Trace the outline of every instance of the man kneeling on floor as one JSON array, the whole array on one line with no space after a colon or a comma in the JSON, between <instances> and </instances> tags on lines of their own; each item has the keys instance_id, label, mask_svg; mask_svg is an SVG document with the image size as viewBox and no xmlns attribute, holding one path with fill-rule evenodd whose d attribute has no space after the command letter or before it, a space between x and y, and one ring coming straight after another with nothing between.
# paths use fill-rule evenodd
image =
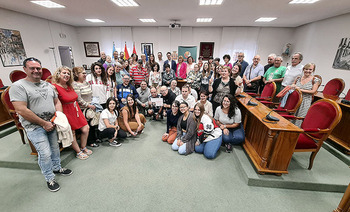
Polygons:
<instances>
[{"instance_id":1,"label":"man kneeling on floor","mask_svg":"<svg viewBox=\"0 0 350 212\"><path fill-rule=\"evenodd\" d=\"M24 60L23 64L23 68L27 75L26 78L16 81L11 87L9 91L11 101L16 111L19 115L19 119L26 132L28 138L32 143L38 153L38 163L45 178L49 190L54 192L59 190L60 188L59 184L54 180L55 174L66 175L71 175L73 171L61 167L60 152L57 140L58 140L56 129L54 124L49 120L54 116L56 111L62 111L62 106L55 91L49 83L41 80L42 72L41 62L37 59L32 57Z\"/></svg>"}]
</instances>

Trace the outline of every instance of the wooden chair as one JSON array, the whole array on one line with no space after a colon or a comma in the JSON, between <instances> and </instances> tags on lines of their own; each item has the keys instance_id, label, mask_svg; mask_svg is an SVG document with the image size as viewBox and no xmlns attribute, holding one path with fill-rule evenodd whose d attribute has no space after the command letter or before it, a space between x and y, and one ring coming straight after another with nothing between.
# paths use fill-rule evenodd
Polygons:
<instances>
[{"instance_id":1,"label":"wooden chair","mask_svg":"<svg viewBox=\"0 0 350 212\"><path fill-rule=\"evenodd\" d=\"M45 80L49 77L52 76L50 71L46 68L42 68L42 75L41 79L44 80Z\"/></svg>"},{"instance_id":2,"label":"wooden chair","mask_svg":"<svg viewBox=\"0 0 350 212\"><path fill-rule=\"evenodd\" d=\"M17 114L13 105L10 100L9 91L10 87L9 87L2 93L1 98L1 100L3 104L14 121L17 128L20 134L21 138L23 144L26 144L24 136L24 129L19 121L19 118ZM29 141L32 152L31 154L33 155L37 155L37 151L36 150L28 138L27 136L28 141Z\"/></svg>"},{"instance_id":3,"label":"wooden chair","mask_svg":"<svg viewBox=\"0 0 350 212\"><path fill-rule=\"evenodd\" d=\"M345 100L349 100L350 102L350 89L349 89L345 97L344 98Z\"/></svg>"},{"instance_id":4,"label":"wooden chair","mask_svg":"<svg viewBox=\"0 0 350 212\"><path fill-rule=\"evenodd\" d=\"M26 77L27 77L27 74L24 72L19 70L15 70L11 72L9 76L10 79L12 83L16 82L17 81Z\"/></svg>"},{"instance_id":5,"label":"wooden chair","mask_svg":"<svg viewBox=\"0 0 350 212\"><path fill-rule=\"evenodd\" d=\"M3 88L4 86L2 79L0 77L0 88Z\"/></svg>"},{"instance_id":6,"label":"wooden chair","mask_svg":"<svg viewBox=\"0 0 350 212\"><path fill-rule=\"evenodd\" d=\"M51 74L48 78L47 77L45 81L50 83L51 85L52 83L52 76Z\"/></svg>"},{"instance_id":7,"label":"wooden chair","mask_svg":"<svg viewBox=\"0 0 350 212\"><path fill-rule=\"evenodd\" d=\"M254 93L246 93L254 97L262 103L265 104L271 104L274 97L276 93L276 84L273 82L265 85L263 90L260 96L258 94Z\"/></svg>"},{"instance_id":8,"label":"wooden chair","mask_svg":"<svg viewBox=\"0 0 350 212\"><path fill-rule=\"evenodd\" d=\"M298 89L297 89L290 93L286 102L284 106L282 107L280 102L279 106L275 109L273 109L274 111L278 113L282 116L288 116L292 115L297 111L300 106L302 102L302 94L300 90Z\"/></svg>"},{"instance_id":9,"label":"wooden chair","mask_svg":"<svg viewBox=\"0 0 350 212\"><path fill-rule=\"evenodd\" d=\"M335 78L331 80L325 85L324 91L323 89L323 95L326 96L334 96L339 97L340 93L341 94L345 87L345 83L343 79L337 78Z\"/></svg>"},{"instance_id":10,"label":"wooden chair","mask_svg":"<svg viewBox=\"0 0 350 212\"><path fill-rule=\"evenodd\" d=\"M312 104L307 113L305 118L297 118L303 120L301 127L304 131L301 135L300 133L294 152L311 152L310 160L308 169L310 170L312 168L314 159L316 155L321 147L323 143L328 137L332 131L339 122L342 116L342 112L340 107L335 101L328 99L321 99Z\"/></svg>"}]
</instances>

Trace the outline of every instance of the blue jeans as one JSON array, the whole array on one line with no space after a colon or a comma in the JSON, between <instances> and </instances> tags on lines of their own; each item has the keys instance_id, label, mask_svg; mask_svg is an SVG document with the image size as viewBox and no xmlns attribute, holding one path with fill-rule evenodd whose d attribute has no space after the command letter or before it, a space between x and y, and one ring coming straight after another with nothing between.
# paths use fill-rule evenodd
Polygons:
<instances>
[{"instance_id":1,"label":"blue jeans","mask_svg":"<svg viewBox=\"0 0 350 212\"><path fill-rule=\"evenodd\" d=\"M242 124L240 124L239 127L235 128L231 128L227 130L229 130L229 134L227 135L226 136L223 132L222 135L222 141L225 143L230 143L234 145L243 143L245 139L245 135L244 130Z\"/></svg>"},{"instance_id":2,"label":"blue jeans","mask_svg":"<svg viewBox=\"0 0 350 212\"><path fill-rule=\"evenodd\" d=\"M215 158L220 147L222 142L222 136L219 136L221 137L212 140L208 142L204 142L197 146L195 146L195 152L199 153L203 153L206 158L209 159L213 159Z\"/></svg>"},{"instance_id":3,"label":"blue jeans","mask_svg":"<svg viewBox=\"0 0 350 212\"><path fill-rule=\"evenodd\" d=\"M38 163L45 178L47 182L54 179L55 175L54 176L53 170L57 171L61 168L60 153L57 134L56 129L49 132L45 131L41 126L32 131L27 131L27 135L29 139L32 143L38 153Z\"/></svg>"},{"instance_id":4,"label":"blue jeans","mask_svg":"<svg viewBox=\"0 0 350 212\"><path fill-rule=\"evenodd\" d=\"M177 140L179 139L175 139L175 140L172 145L172 150L177 151L179 151L177 152L181 155L185 155L186 153L186 143L182 144L184 145L178 146L177 144Z\"/></svg>"}]
</instances>

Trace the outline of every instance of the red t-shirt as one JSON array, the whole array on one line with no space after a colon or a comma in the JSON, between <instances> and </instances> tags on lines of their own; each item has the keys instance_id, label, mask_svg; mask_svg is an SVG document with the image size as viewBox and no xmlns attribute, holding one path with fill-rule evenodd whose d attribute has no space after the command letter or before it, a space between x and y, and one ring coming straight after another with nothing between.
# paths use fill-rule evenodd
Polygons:
<instances>
[{"instance_id":1,"label":"red t-shirt","mask_svg":"<svg viewBox=\"0 0 350 212\"><path fill-rule=\"evenodd\" d=\"M134 80L135 85L138 85L149 76L149 74L146 68L142 68L142 66L140 71L137 66L136 66L132 68L130 72L130 75Z\"/></svg>"}]
</instances>

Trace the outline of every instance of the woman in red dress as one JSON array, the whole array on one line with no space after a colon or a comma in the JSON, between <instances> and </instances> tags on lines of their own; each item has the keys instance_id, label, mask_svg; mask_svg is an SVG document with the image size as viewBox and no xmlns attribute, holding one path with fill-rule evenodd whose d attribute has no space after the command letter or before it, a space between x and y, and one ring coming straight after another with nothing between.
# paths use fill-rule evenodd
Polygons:
<instances>
[{"instance_id":1,"label":"woman in red dress","mask_svg":"<svg viewBox=\"0 0 350 212\"><path fill-rule=\"evenodd\" d=\"M72 143L72 147L77 153L76 157L83 160L88 158L92 153L92 151L86 148L87 140L89 129L87 122L77 102L78 96L75 92L72 86L73 79L72 75L72 71L67 67L59 67L56 71L53 76L53 85L58 93L58 97L62 104L63 109L63 113L67 116L67 118L72 130L74 139ZM77 142L76 137L75 130L78 130L79 128L81 132L80 143L80 148Z\"/></svg>"}]
</instances>

